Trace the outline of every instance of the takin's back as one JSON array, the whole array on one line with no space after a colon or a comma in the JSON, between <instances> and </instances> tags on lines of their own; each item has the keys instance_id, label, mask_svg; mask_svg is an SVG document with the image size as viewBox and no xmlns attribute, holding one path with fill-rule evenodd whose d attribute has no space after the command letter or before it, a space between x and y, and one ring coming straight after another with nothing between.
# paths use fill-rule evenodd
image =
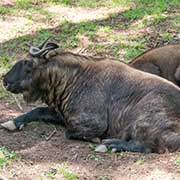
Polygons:
<instances>
[{"instance_id":1,"label":"takin's back","mask_svg":"<svg viewBox=\"0 0 180 180\"><path fill-rule=\"evenodd\" d=\"M131 66L132 66L140 70L154 74L155 74L175 83L176 85L180 85L180 45L167 45L167 46L156 48L145 52L137 57L132 61Z\"/></svg>"}]
</instances>

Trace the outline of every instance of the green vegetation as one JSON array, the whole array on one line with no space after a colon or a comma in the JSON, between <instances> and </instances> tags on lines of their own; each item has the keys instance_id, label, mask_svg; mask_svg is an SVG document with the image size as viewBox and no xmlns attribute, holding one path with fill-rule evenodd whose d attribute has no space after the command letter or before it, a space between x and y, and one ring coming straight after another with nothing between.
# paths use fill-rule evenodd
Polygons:
<instances>
[{"instance_id":1,"label":"green vegetation","mask_svg":"<svg viewBox=\"0 0 180 180\"><path fill-rule=\"evenodd\" d=\"M64 48L73 47L77 47L79 44L79 35L85 35L91 39L95 39L96 36L95 33L98 28L99 27L95 24L91 22L82 22L78 24L73 24L67 21L64 21L60 26L62 30L59 37L62 45L63 45Z\"/></svg>"},{"instance_id":2,"label":"green vegetation","mask_svg":"<svg viewBox=\"0 0 180 180\"><path fill-rule=\"evenodd\" d=\"M59 167L58 172L62 174L66 180L75 180L79 179L79 176L75 173L70 170L69 169L67 165L65 164L63 164Z\"/></svg>"},{"instance_id":3,"label":"green vegetation","mask_svg":"<svg viewBox=\"0 0 180 180\"><path fill-rule=\"evenodd\" d=\"M143 157L139 159L135 162L137 165L143 165L145 162L145 158Z\"/></svg>"},{"instance_id":4,"label":"green vegetation","mask_svg":"<svg viewBox=\"0 0 180 180\"><path fill-rule=\"evenodd\" d=\"M88 159L96 161L98 161L102 159L101 156L100 156L96 154L89 154L88 157Z\"/></svg>"},{"instance_id":5,"label":"green vegetation","mask_svg":"<svg viewBox=\"0 0 180 180\"><path fill-rule=\"evenodd\" d=\"M175 165L179 166L180 168L180 159L178 157L175 161Z\"/></svg>"},{"instance_id":6,"label":"green vegetation","mask_svg":"<svg viewBox=\"0 0 180 180\"><path fill-rule=\"evenodd\" d=\"M16 156L15 152L11 151L9 151L5 148L4 147L0 147L0 168L2 168L6 166L13 160L17 160L17 154Z\"/></svg>"},{"instance_id":7,"label":"green vegetation","mask_svg":"<svg viewBox=\"0 0 180 180\"><path fill-rule=\"evenodd\" d=\"M6 69L10 67L9 61L10 62L8 55L7 54L5 55L0 56L0 67L2 67ZM1 72L1 71L0 70L0 72Z\"/></svg>"},{"instance_id":8,"label":"green vegetation","mask_svg":"<svg viewBox=\"0 0 180 180\"><path fill-rule=\"evenodd\" d=\"M10 12L8 8L2 7L0 5L0 15L8 14Z\"/></svg>"},{"instance_id":9,"label":"green vegetation","mask_svg":"<svg viewBox=\"0 0 180 180\"><path fill-rule=\"evenodd\" d=\"M32 0L17 0L16 2L16 6L19 8L27 9L31 7L32 5Z\"/></svg>"},{"instance_id":10,"label":"green vegetation","mask_svg":"<svg viewBox=\"0 0 180 180\"><path fill-rule=\"evenodd\" d=\"M9 96L9 95L3 88L0 82L0 100L4 98Z\"/></svg>"},{"instance_id":11,"label":"green vegetation","mask_svg":"<svg viewBox=\"0 0 180 180\"><path fill-rule=\"evenodd\" d=\"M0 78L1 76L2 75L12 66L10 64L8 55L3 55L1 56L0 57ZM8 97L8 94L4 89L0 80L0 99L7 97Z\"/></svg>"},{"instance_id":12,"label":"green vegetation","mask_svg":"<svg viewBox=\"0 0 180 180\"><path fill-rule=\"evenodd\" d=\"M33 45L36 45L43 41L44 40L50 37L53 37L53 35L49 30L45 30L41 28L39 28L39 30L37 34L37 37L35 38L33 43L35 44Z\"/></svg>"},{"instance_id":13,"label":"green vegetation","mask_svg":"<svg viewBox=\"0 0 180 180\"><path fill-rule=\"evenodd\" d=\"M133 3L133 2L137 5L136 6L135 8L131 8L127 11L124 14L125 18L129 21L133 21L145 17L143 16L152 15L158 15L162 17L161 14L161 13L165 12L168 8L173 7L174 7L180 3L178 0L169 1L165 0L150 0L152 1L146 0L136 0L136 1L131 1L132 5Z\"/></svg>"},{"instance_id":14,"label":"green vegetation","mask_svg":"<svg viewBox=\"0 0 180 180\"><path fill-rule=\"evenodd\" d=\"M54 179L56 174L57 174L57 170L53 168L50 169L50 170L44 173L45 176L50 179Z\"/></svg>"},{"instance_id":15,"label":"green vegetation","mask_svg":"<svg viewBox=\"0 0 180 180\"><path fill-rule=\"evenodd\" d=\"M80 53L99 55L116 58L127 63L131 62L134 58L146 50L154 47L158 45L164 45L171 42L176 43L180 43L180 35L179 33L180 21L179 11L180 1L178 0L97 0L40 0L36 1L32 0L17 0L13 6L0 6L0 22L7 22L7 27L10 27L6 37L0 45L0 76L6 72L16 60L23 58L28 51L28 47L25 43L36 45L48 37L53 37L58 43L61 49L70 50L78 52L79 49L86 49ZM64 163L60 167L52 168L42 174L43 179L55 179L60 174L67 180L76 180L81 178ZM12 161L17 159L16 154L4 148L0 148L0 169L8 166ZM102 161L102 156L94 152L95 146L91 143L89 147L92 151L87 158L90 161L94 161L98 163ZM13 104L14 100L10 95L3 87L0 81L0 100L4 100ZM97 14L97 9L99 14L106 14L100 19L95 17L82 17L84 11L93 11ZM141 157L134 162L137 165L142 165L146 162L144 157ZM103 175L96 178L100 180L110 180L111 178L105 175ZM173 163L180 167L180 160L178 157ZM120 159L124 157L125 152L116 154ZM76 11L79 19L77 24L72 17L76 16ZM37 127L37 122L31 123L31 128ZM12 170L10 173L12 177L16 176L16 172ZM11 27L12 20L18 24ZM111 156L111 152L109 149L108 156ZM7 37L13 33L13 37ZM93 16L91 12L88 16ZM59 15L56 8L60 11ZM115 10L110 9L116 7ZM118 12L117 7L120 7Z\"/></svg>"},{"instance_id":16,"label":"green vegetation","mask_svg":"<svg viewBox=\"0 0 180 180\"><path fill-rule=\"evenodd\" d=\"M134 58L141 54L144 50L145 49L141 49L137 48L138 49L134 48L126 48L125 51L125 58L127 59L126 62L128 62L132 60Z\"/></svg>"},{"instance_id":17,"label":"green vegetation","mask_svg":"<svg viewBox=\"0 0 180 180\"><path fill-rule=\"evenodd\" d=\"M96 145L94 144L89 144L89 146L90 150L94 151L96 149Z\"/></svg>"},{"instance_id":18,"label":"green vegetation","mask_svg":"<svg viewBox=\"0 0 180 180\"><path fill-rule=\"evenodd\" d=\"M110 180L112 179L107 176L101 176L100 175L99 180Z\"/></svg>"}]
</instances>

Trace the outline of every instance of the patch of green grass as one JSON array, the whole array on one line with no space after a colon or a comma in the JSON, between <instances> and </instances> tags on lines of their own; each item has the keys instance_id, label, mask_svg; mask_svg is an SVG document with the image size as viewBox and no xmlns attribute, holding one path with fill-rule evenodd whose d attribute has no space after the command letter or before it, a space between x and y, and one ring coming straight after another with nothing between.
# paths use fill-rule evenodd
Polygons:
<instances>
[{"instance_id":1,"label":"patch of green grass","mask_svg":"<svg viewBox=\"0 0 180 180\"><path fill-rule=\"evenodd\" d=\"M8 163L6 159L2 157L0 157L0 168L2 168L8 165Z\"/></svg>"},{"instance_id":2,"label":"patch of green grass","mask_svg":"<svg viewBox=\"0 0 180 180\"><path fill-rule=\"evenodd\" d=\"M2 46L2 50L1 48L0 52L2 52L2 55L0 57L0 66L1 64L1 58L5 58L3 57L6 56L10 59L10 58L13 59L13 57L17 51L14 52L15 49L22 50L23 52L27 52L27 45L24 44L27 43L32 40L32 37L28 35L25 36L21 36L16 39L13 40L8 42ZM7 54L4 54L5 53Z\"/></svg>"},{"instance_id":3,"label":"patch of green grass","mask_svg":"<svg viewBox=\"0 0 180 180\"><path fill-rule=\"evenodd\" d=\"M107 26L103 26L99 29L102 30L104 32L108 33L112 32L112 26L106 25Z\"/></svg>"},{"instance_id":4,"label":"patch of green grass","mask_svg":"<svg viewBox=\"0 0 180 180\"><path fill-rule=\"evenodd\" d=\"M51 37L53 37L53 34L48 30L40 28L37 34L36 38L34 38L34 45L36 45L48 38Z\"/></svg>"},{"instance_id":5,"label":"patch of green grass","mask_svg":"<svg viewBox=\"0 0 180 180\"><path fill-rule=\"evenodd\" d=\"M120 44L112 44L112 46L110 48L111 52L111 56L112 55L116 57L118 57L118 56L120 52L121 47Z\"/></svg>"},{"instance_id":6,"label":"patch of green grass","mask_svg":"<svg viewBox=\"0 0 180 180\"><path fill-rule=\"evenodd\" d=\"M92 160L97 161L101 160L101 156L100 156L96 154L89 154L88 157L88 159Z\"/></svg>"},{"instance_id":7,"label":"patch of green grass","mask_svg":"<svg viewBox=\"0 0 180 180\"><path fill-rule=\"evenodd\" d=\"M170 0L172 1L166 0L157 0L159 1L155 0L136 0L136 2L147 5L152 5L156 7L164 7L164 8L169 6L173 6L180 5L180 1L178 0Z\"/></svg>"},{"instance_id":8,"label":"patch of green grass","mask_svg":"<svg viewBox=\"0 0 180 180\"><path fill-rule=\"evenodd\" d=\"M44 0L43 2L49 3L64 4L62 5L73 6L77 7L94 8L107 6L110 7L117 5L124 5L126 4L126 6L129 1L131 0L127 0L128 2L126 3L124 3L127 1L123 0L97 0L99 1L95 0L77 0L79 1L75 0Z\"/></svg>"},{"instance_id":9,"label":"patch of green grass","mask_svg":"<svg viewBox=\"0 0 180 180\"><path fill-rule=\"evenodd\" d=\"M0 58L0 76L8 70L11 66L9 57L6 53L5 55L1 55Z\"/></svg>"},{"instance_id":10,"label":"patch of green grass","mask_svg":"<svg viewBox=\"0 0 180 180\"><path fill-rule=\"evenodd\" d=\"M139 55L143 52L143 49L131 48L126 48L125 51L125 59L130 60L131 60Z\"/></svg>"},{"instance_id":11,"label":"patch of green grass","mask_svg":"<svg viewBox=\"0 0 180 180\"><path fill-rule=\"evenodd\" d=\"M168 41L172 39L172 35L169 33L166 32L162 34L161 35L165 41Z\"/></svg>"},{"instance_id":12,"label":"patch of green grass","mask_svg":"<svg viewBox=\"0 0 180 180\"><path fill-rule=\"evenodd\" d=\"M50 170L44 173L45 176L50 179L54 179L56 174L57 174L57 170L53 168L50 169Z\"/></svg>"},{"instance_id":13,"label":"patch of green grass","mask_svg":"<svg viewBox=\"0 0 180 180\"><path fill-rule=\"evenodd\" d=\"M17 0L15 5L16 5L17 8L27 9L32 7L32 0Z\"/></svg>"},{"instance_id":14,"label":"patch of green grass","mask_svg":"<svg viewBox=\"0 0 180 180\"><path fill-rule=\"evenodd\" d=\"M96 145L94 144L89 144L89 148L93 151L96 149Z\"/></svg>"},{"instance_id":15,"label":"patch of green grass","mask_svg":"<svg viewBox=\"0 0 180 180\"><path fill-rule=\"evenodd\" d=\"M124 16L127 20L128 21L133 21L143 17L146 15L152 14L153 12L153 8L137 7L139 8L132 9L125 11Z\"/></svg>"},{"instance_id":16,"label":"patch of green grass","mask_svg":"<svg viewBox=\"0 0 180 180\"><path fill-rule=\"evenodd\" d=\"M158 25L156 24L160 24L160 23L165 21L165 19L166 21L168 17L164 15L157 15L155 16L154 17L152 23L153 24Z\"/></svg>"},{"instance_id":17,"label":"patch of green grass","mask_svg":"<svg viewBox=\"0 0 180 180\"><path fill-rule=\"evenodd\" d=\"M9 8L0 6L0 15L4 15L9 13L10 12Z\"/></svg>"},{"instance_id":18,"label":"patch of green grass","mask_svg":"<svg viewBox=\"0 0 180 180\"><path fill-rule=\"evenodd\" d=\"M156 14L157 15L161 15L161 13L165 12L168 8L173 7L179 5L180 5L180 1L178 0L174 0L170 1L166 0L150 0L152 1L146 0L138 0L136 1L132 1L131 4L136 4L136 6L131 8L128 10L124 12L124 16L127 20L128 21L133 21L142 18L147 15L152 15ZM162 19L155 19L158 21L162 21Z\"/></svg>"},{"instance_id":19,"label":"patch of green grass","mask_svg":"<svg viewBox=\"0 0 180 180\"><path fill-rule=\"evenodd\" d=\"M2 152L4 154L5 158L13 160L17 160L17 156L15 152L14 151L10 151L8 150L4 147L0 147L0 152Z\"/></svg>"},{"instance_id":20,"label":"patch of green grass","mask_svg":"<svg viewBox=\"0 0 180 180\"><path fill-rule=\"evenodd\" d=\"M1 84L0 85L0 99L2 99L6 97L9 97L9 93L8 95L7 91L4 90Z\"/></svg>"},{"instance_id":21,"label":"patch of green grass","mask_svg":"<svg viewBox=\"0 0 180 180\"><path fill-rule=\"evenodd\" d=\"M141 158L139 159L135 162L137 165L143 165L145 162L145 158Z\"/></svg>"},{"instance_id":22,"label":"patch of green grass","mask_svg":"<svg viewBox=\"0 0 180 180\"><path fill-rule=\"evenodd\" d=\"M180 158L176 159L174 163L176 163L174 164L180 167Z\"/></svg>"},{"instance_id":23,"label":"patch of green grass","mask_svg":"<svg viewBox=\"0 0 180 180\"><path fill-rule=\"evenodd\" d=\"M158 25L163 22L167 20L168 18L168 16L164 15L154 15L150 17L144 19L142 23L145 25Z\"/></svg>"},{"instance_id":24,"label":"patch of green grass","mask_svg":"<svg viewBox=\"0 0 180 180\"><path fill-rule=\"evenodd\" d=\"M79 40L79 34L88 36L92 39L96 37L95 33L98 28L97 25L91 22L82 22L78 24L72 24L67 21L63 21L65 22L61 24L61 27L62 31L59 36L60 38L61 44L59 45L65 48L72 47L76 47L78 46L80 41Z\"/></svg>"},{"instance_id":25,"label":"patch of green grass","mask_svg":"<svg viewBox=\"0 0 180 180\"><path fill-rule=\"evenodd\" d=\"M8 55L4 55L0 56L0 78L11 66L10 62L9 57ZM0 83L0 99L2 99L9 96L8 92L4 89L1 80Z\"/></svg>"},{"instance_id":26,"label":"patch of green grass","mask_svg":"<svg viewBox=\"0 0 180 180\"><path fill-rule=\"evenodd\" d=\"M75 173L70 170L69 169L67 165L66 164L62 164L58 169L58 172L62 174L66 180L75 180L79 179L79 176Z\"/></svg>"},{"instance_id":27,"label":"patch of green grass","mask_svg":"<svg viewBox=\"0 0 180 180\"><path fill-rule=\"evenodd\" d=\"M94 0L81 0L77 1L77 2L76 6L85 7L94 8L105 6L106 3L110 3L110 1L108 0L98 0L100 1Z\"/></svg>"},{"instance_id":28,"label":"patch of green grass","mask_svg":"<svg viewBox=\"0 0 180 180\"><path fill-rule=\"evenodd\" d=\"M101 176L100 175L99 180L110 180L112 179L107 176Z\"/></svg>"},{"instance_id":29,"label":"patch of green grass","mask_svg":"<svg viewBox=\"0 0 180 180\"><path fill-rule=\"evenodd\" d=\"M6 148L2 147L0 147L0 168L2 168L8 165L10 161L15 160L17 160L17 154L16 156L15 152L7 150Z\"/></svg>"}]
</instances>

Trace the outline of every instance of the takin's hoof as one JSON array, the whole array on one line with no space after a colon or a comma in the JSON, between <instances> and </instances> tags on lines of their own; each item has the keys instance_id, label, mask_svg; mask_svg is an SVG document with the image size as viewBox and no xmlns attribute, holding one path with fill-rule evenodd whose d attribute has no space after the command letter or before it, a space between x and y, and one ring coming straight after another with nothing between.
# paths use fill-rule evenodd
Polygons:
<instances>
[{"instance_id":1,"label":"takin's hoof","mask_svg":"<svg viewBox=\"0 0 180 180\"><path fill-rule=\"evenodd\" d=\"M102 152L103 153L108 151L107 147L106 146L106 145L101 144L99 145L95 148L95 152Z\"/></svg>"},{"instance_id":2,"label":"takin's hoof","mask_svg":"<svg viewBox=\"0 0 180 180\"><path fill-rule=\"evenodd\" d=\"M6 122L5 122L1 124L0 123L1 127L2 127L10 131L14 131L20 128L17 128L14 122L15 121L10 120Z\"/></svg>"}]
</instances>

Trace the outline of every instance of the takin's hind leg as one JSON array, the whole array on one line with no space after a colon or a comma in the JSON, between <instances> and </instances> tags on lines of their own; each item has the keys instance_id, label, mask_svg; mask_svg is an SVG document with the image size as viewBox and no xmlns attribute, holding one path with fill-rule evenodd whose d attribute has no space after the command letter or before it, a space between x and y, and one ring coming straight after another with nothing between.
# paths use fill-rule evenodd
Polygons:
<instances>
[{"instance_id":1,"label":"takin's hind leg","mask_svg":"<svg viewBox=\"0 0 180 180\"><path fill-rule=\"evenodd\" d=\"M133 140L128 141L117 139L107 139L103 140L101 145L97 146L98 147L94 150L97 152L105 152L105 149L110 150L113 152L118 152L127 151L134 152L147 153L151 153L151 149L146 147L138 142L137 141L133 141Z\"/></svg>"},{"instance_id":2,"label":"takin's hind leg","mask_svg":"<svg viewBox=\"0 0 180 180\"><path fill-rule=\"evenodd\" d=\"M8 130L13 131L17 129L21 129L26 125L31 122L36 121L42 121L51 123L55 124L59 124L64 125L63 118L63 116L59 113L56 112L54 108L46 107L39 107L35 109L14 119L1 124L2 127Z\"/></svg>"},{"instance_id":3,"label":"takin's hind leg","mask_svg":"<svg viewBox=\"0 0 180 180\"><path fill-rule=\"evenodd\" d=\"M162 134L162 140L164 145L164 149L168 150L169 152L173 152L179 150L180 150L180 133L171 131L167 132L165 132L163 136Z\"/></svg>"}]
</instances>

